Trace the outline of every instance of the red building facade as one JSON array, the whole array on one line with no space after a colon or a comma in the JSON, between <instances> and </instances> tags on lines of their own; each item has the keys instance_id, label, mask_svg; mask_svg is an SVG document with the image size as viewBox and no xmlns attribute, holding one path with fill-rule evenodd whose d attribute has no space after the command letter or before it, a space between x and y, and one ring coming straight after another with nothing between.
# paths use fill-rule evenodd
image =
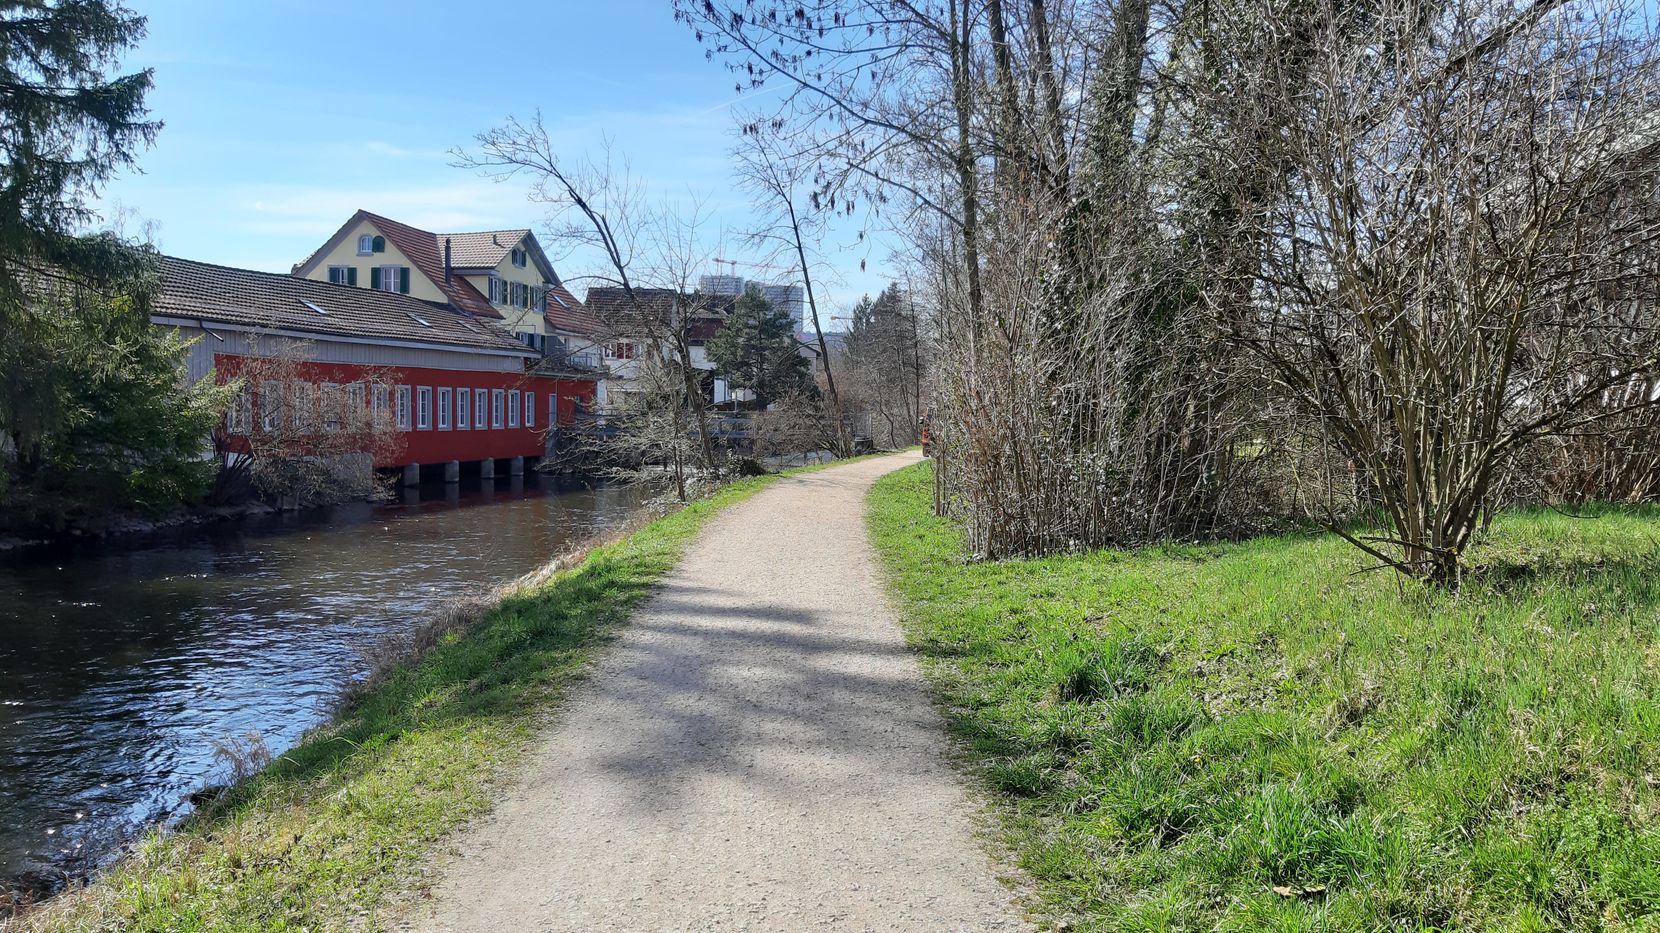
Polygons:
<instances>
[{"instance_id":1,"label":"red building facade","mask_svg":"<svg viewBox=\"0 0 1660 933\"><path fill-rule=\"evenodd\" d=\"M455 309L396 293L353 288L289 276L234 269L168 258L163 260L162 287L152 312L153 323L177 329L195 340L188 363L191 377L213 376L222 383L245 376L244 393L226 417L230 449L247 451L249 431L269 430L274 417L288 430L332 431L356 409L387 415L396 428L393 442L375 444L375 467L388 468L467 462L515 461L540 457L548 448L550 431L571 423L579 410L595 405L596 379L531 371L543 361L540 353Z\"/></svg>"}]
</instances>

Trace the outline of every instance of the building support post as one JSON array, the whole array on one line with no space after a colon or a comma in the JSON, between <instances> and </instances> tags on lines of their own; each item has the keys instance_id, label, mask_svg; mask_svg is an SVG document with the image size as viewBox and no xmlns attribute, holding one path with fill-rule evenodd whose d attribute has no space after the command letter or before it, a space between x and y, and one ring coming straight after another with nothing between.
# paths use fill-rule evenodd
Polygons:
<instances>
[{"instance_id":1,"label":"building support post","mask_svg":"<svg viewBox=\"0 0 1660 933\"><path fill-rule=\"evenodd\" d=\"M405 487L414 487L419 485L420 479L420 464L406 464L402 469L402 482Z\"/></svg>"},{"instance_id":2,"label":"building support post","mask_svg":"<svg viewBox=\"0 0 1660 933\"><path fill-rule=\"evenodd\" d=\"M510 462L510 476L524 476L525 460L523 456L514 456Z\"/></svg>"},{"instance_id":3,"label":"building support post","mask_svg":"<svg viewBox=\"0 0 1660 933\"><path fill-rule=\"evenodd\" d=\"M444 474L444 479L447 484L457 484L460 480L460 463L457 459L445 463Z\"/></svg>"},{"instance_id":4,"label":"building support post","mask_svg":"<svg viewBox=\"0 0 1660 933\"><path fill-rule=\"evenodd\" d=\"M480 478L486 480L493 480L495 475L495 460L492 458L487 458L480 461Z\"/></svg>"}]
</instances>

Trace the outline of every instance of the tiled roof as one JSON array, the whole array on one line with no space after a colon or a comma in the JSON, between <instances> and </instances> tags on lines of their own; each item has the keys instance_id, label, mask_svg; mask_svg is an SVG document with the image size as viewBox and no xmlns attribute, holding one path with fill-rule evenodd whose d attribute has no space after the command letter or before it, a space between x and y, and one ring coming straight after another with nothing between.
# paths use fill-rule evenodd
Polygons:
<instances>
[{"instance_id":1,"label":"tiled roof","mask_svg":"<svg viewBox=\"0 0 1660 933\"><path fill-rule=\"evenodd\" d=\"M545 317L548 323L559 331L589 335L600 334L605 326L562 284L556 283L548 289Z\"/></svg>"},{"instance_id":2,"label":"tiled roof","mask_svg":"<svg viewBox=\"0 0 1660 933\"><path fill-rule=\"evenodd\" d=\"M526 357L536 353L484 321L473 321L443 305L396 293L319 282L290 275L231 268L171 257L162 257L160 291L153 304L153 315L329 335L397 340L464 348L514 351Z\"/></svg>"},{"instance_id":3,"label":"tiled roof","mask_svg":"<svg viewBox=\"0 0 1660 933\"><path fill-rule=\"evenodd\" d=\"M462 277L452 275L450 283L445 283L441 241L437 235L366 211L360 211L346 226L353 226L359 218L367 219L413 263L456 307L480 317L498 318L502 316L476 288ZM452 251L452 266L462 265L454 259Z\"/></svg>"},{"instance_id":4,"label":"tiled roof","mask_svg":"<svg viewBox=\"0 0 1660 933\"><path fill-rule=\"evenodd\" d=\"M625 321L638 312L628 300L626 291L619 287L595 287L588 290L585 300L589 311L600 320L608 323ZM666 321L671 315L677 295L673 289L651 288L635 288L635 292L644 313ZM734 296L713 296L695 293L681 297L700 310L699 317L722 317L731 311L736 301Z\"/></svg>"},{"instance_id":5,"label":"tiled roof","mask_svg":"<svg viewBox=\"0 0 1660 933\"><path fill-rule=\"evenodd\" d=\"M531 232L527 229L512 230L434 234L440 245L446 239L451 240L452 266L459 268L488 268L493 269L499 265L510 249L516 246Z\"/></svg>"}]
</instances>

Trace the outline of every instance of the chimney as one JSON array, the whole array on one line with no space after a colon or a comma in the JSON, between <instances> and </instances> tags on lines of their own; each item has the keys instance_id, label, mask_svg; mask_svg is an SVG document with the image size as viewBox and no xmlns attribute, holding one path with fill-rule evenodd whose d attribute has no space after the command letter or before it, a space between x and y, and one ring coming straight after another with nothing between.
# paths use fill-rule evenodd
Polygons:
<instances>
[{"instance_id":1,"label":"chimney","mask_svg":"<svg viewBox=\"0 0 1660 933\"><path fill-rule=\"evenodd\" d=\"M444 272L444 281L446 286L453 284L452 281L452 243L450 238L446 237L444 243L444 252L443 256Z\"/></svg>"}]
</instances>

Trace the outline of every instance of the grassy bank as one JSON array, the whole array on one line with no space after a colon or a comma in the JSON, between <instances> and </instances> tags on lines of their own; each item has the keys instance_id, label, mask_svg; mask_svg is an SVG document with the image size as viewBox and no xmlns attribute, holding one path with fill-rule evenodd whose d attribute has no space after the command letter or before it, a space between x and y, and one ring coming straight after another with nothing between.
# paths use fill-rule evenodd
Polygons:
<instances>
[{"instance_id":1,"label":"grassy bank","mask_svg":"<svg viewBox=\"0 0 1660 933\"><path fill-rule=\"evenodd\" d=\"M610 640L713 513L762 489L768 478L741 481L593 552L575 566L510 593L469 629L449 633L417 662L394 666L337 718L180 832L152 838L93 886L65 897L16 922L20 928L35 930L188 931L199 930L313 930L374 926L377 909L409 883L409 871L437 838L491 806L493 786L525 749L550 710L585 669L596 648Z\"/></svg>"},{"instance_id":2,"label":"grassy bank","mask_svg":"<svg viewBox=\"0 0 1660 933\"><path fill-rule=\"evenodd\" d=\"M996 564L968 564L953 525L930 516L927 465L890 475L872 493L871 522L909 629L973 764L991 790L1010 843L1052 914L1098 930L1650 930L1660 922L1660 511L1607 510L1588 521L1548 512L1506 515L1474 560L1485 571L1457 595L1399 587L1387 573L1358 574L1357 553L1330 536L1275 537L1228 545L1107 552Z\"/></svg>"}]
</instances>

